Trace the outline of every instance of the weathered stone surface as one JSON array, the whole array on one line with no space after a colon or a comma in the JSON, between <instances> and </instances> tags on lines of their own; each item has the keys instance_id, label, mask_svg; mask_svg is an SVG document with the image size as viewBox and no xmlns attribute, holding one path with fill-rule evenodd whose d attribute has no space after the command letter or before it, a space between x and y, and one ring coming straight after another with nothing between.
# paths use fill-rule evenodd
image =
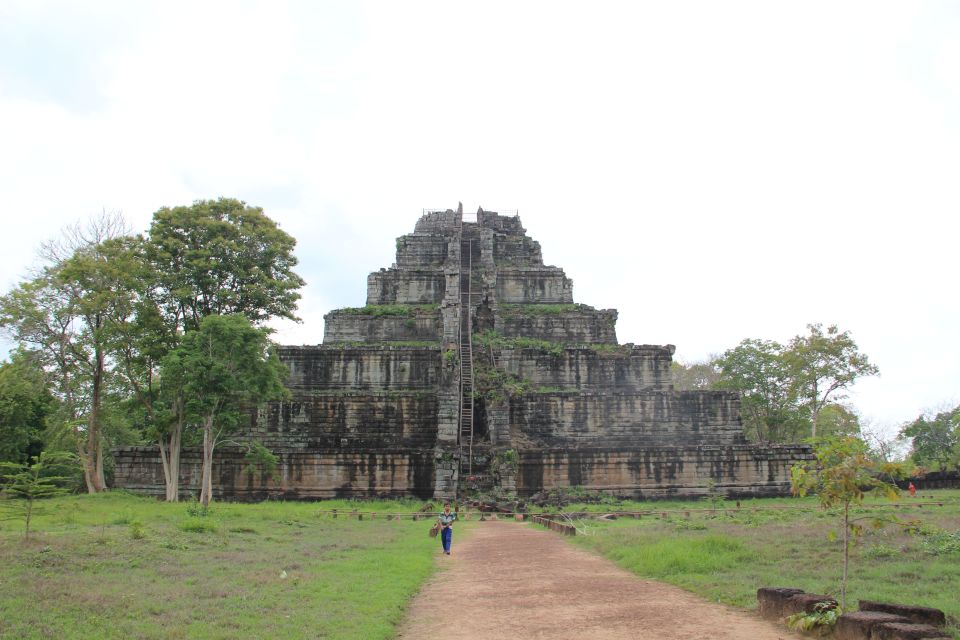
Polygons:
<instances>
[{"instance_id":1,"label":"weathered stone surface","mask_svg":"<svg viewBox=\"0 0 960 640\"><path fill-rule=\"evenodd\" d=\"M510 422L513 438L527 446L557 447L562 446L672 446L745 445L739 415L740 400L737 394L729 392L588 392L570 391L566 392L534 393L511 399Z\"/></svg>"},{"instance_id":2,"label":"weathered stone surface","mask_svg":"<svg viewBox=\"0 0 960 640\"><path fill-rule=\"evenodd\" d=\"M875 625L871 632L870 640L951 640L951 636L945 634L942 630L930 625L911 623L887 622Z\"/></svg>"},{"instance_id":3,"label":"weathered stone surface","mask_svg":"<svg viewBox=\"0 0 960 640\"><path fill-rule=\"evenodd\" d=\"M434 492L435 461L432 452L394 451L384 450L360 453L302 452L277 451L279 459L277 479L261 474L250 474L245 471L244 451L222 446L216 453L213 472L216 495L239 500L286 499L314 499L344 497L387 497L411 495L428 499ZM116 466L115 485L132 491L159 496L164 493L161 461L156 447L127 447L122 450L123 463ZM198 494L200 475L200 451L187 449L183 453L181 472L181 496Z\"/></svg>"},{"instance_id":4,"label":"weathered stone surface","mask_svg":"<svg viewBox=\"0 0 960 640\"><path fill-rule=\"evenodd\" d=\"M621 393L658 390L672 391L671 354L667 347L643 345L630 347L619 347L617 352L598 351L590 348L567 348L559 355L543 352L536 349L500 349L498 368L531 382L535 387L547 387L570 391L574 390L595 391L607 390Z\"/></svg>"},{"instance_id":5,"label":"weathered stone surface","mask_svg":"<svg viewBox=\"0 0 960 640\"><path fill-rule=\"evenodd\" d=\"M261 441L280 458L280 480L244 475L241 450L224 448L217 451L215 494L244 499L271 496L310 498L352 495L452 496L468 472L476 482L494 475L501 489L529 494L556 487L581 486L639 498L701 496L711 483L728 496L783 495L789 490L789 466L811 456L807 446L764 447L747 444L742 434L739 397L727 392L675 392L671 380L672 346L616 345L616 311L573 305L572 282L560 268L543 264L541 246L527 235L518 218L479 210L474 224L454 210L425 212L412 233L398 238L395 264L368 275L367 305L412 305L406 308L331 311L325 316L324 345L280 348L280 358L289 368L291 398L251 411L249 424L230 438L238 443ZM534 348L473 349L474 362L484 362L497 393L461 396L460 337L463 326L469 332L498 331L497 345L517 345L516 337L553 343ZM154 448L124 448L115 452L117 486L162 495L162 470ZM471 399L474 407L473 447L466 448L459 429L461 398ZM492 473L490 460L507 448L519 452L518 468ZM199 453L184 451L185 490L195 485ZM469 275L461 270L461 261L472 269Z\"/></svg>"},{"instance_id":6,"label":"weathered stone surface","mask_svg":"<svg viewBox=\"0 0 960 640\"><path fill-rule=\"evenodd\" d=\"M420 234L409 234L397 239L397 250L395 267L403 269L420 269L430 267L442 268L447 261L450 239L442 235Z\"/></svg>"},{"instance_id":7,"label":"weathered stone surface","mask_svg":"<svg viewBox=\"0 0 960 640\"><path fill-rule=\"evenodd\" d=\"M286 384L291 390L324 391L344 389L355 390L370 389L375 390L432 389L436 387L440 373L441 359L439 347L374 347L363 345L344 346L320 346L282 347L279 352L280 358L291 370Z\"/></svg>"},{"instance_id":8,"label":"weathered stone surface","mask_svg":"<svg viewBox=\"0 0 960 640\"><path fill-rule=\"evenodd\" d=\"M441 314L439 307L433 312L414 312L409 316L377 316L333 311L325 315L324 343L340 343L361 342L378 344L399 341L435 341L439 344L442 338Z\"/></svg>"},{"instance_id":9,"label":"weathered stone surface","mask_svg":"<svg viewBox=\"0 0 960 640\"><path fill-rule=\"evenodd\" d=\"M841 615L834 629L834 637L838 640L870 640L873 628L878 624L892 622L911 622L902 616L887 613L872 611L857 611Z\"/></svg>"},{"instance_id":10,"label":"weathered stone surface","mask_svg":"<svg viewBox=\"0 0 960 640\"><path fill-rule=\"evenodd\" d=\"M597 448L583 449L520 449L517 488L519 495L532 495L546 488L579 486L591 490L599 490L636 499L653 499L707 496L710 481L716 483L715 488L730 497L750 497L781 496L789 492L789 469L798 457L803 457L808 450L801 446L780 446L761 453L752 445L714 447L698 446L627 447L608 449Z\"/></svg>"},{"instance_id":11,"label":"weathered stone surface","mask_svg":"<svg viewBox=\"0 0 960 640\"><path fill-rule=\"evenodd\" d=\"M367 305L383 304L438 304L443 300L446 283L445 274L440 270L416 270L382 269L378 272L371 273L368 277Z\"/></svg>"},{"instance_id":12,"label":"weathered stone surface","mask_svg":"<svg viewBox=\"0 0 960 640\"><path fill-rule=\"evenodd\" d=\"M573 304L573 282L564 275L562 270L555 267L533 266L529 267L498 268L495 293L498 301L505 304Z\"/></svg>"},{"instance_id":13,"label":"weathered stone surface","mask_svg":"<svg viewBox=\"0 0 960 640\"><path fill-rule=\"evenodd\" d=\"M577 345L599 343L612 345L617 343L615 326L617 315L616 310L597 310L586 308L549 314L537 313L534 305L517 305L513 307L501 308L495 320L495 331L508 338L523 337Z\"/></svg>"},{"instance_id":14,"label":"weathered stone surface","mask_svg":"<svg viewBox=\"0 0 960 640\"><path fill-rule=\"evenodd\" d=\"M811 613L816 612L818 605L821 608L835 608L839 605L834 598L822 595L805 593L793 595L783 603L782 610L785 618L800 612Z\"/></svg>"},{"instance_id":15,"label":"weathered stone surface","mask_svg":"<svg viewBox=\"0 0 960 640\"><path fill-rule=\"evenodd\" d=\"M881 612L901 616L908 619L913 622L938 626L944 626L946 623L946 618L944 612L935 608L907 605L864 600L859 600L859 607L860 611L866 611Z\"/></svg>"},{"instance_id":16,"label":"weathered stone surface","mask_svg":"<svg viewBox=\"0 0 960 640\"><path fill-rule=\"evenodd\" d=\"M318 392L307 395L296 394L290 401L272 403L258 413L256 422L233 439L238 441L257 440L272 449L295 451L344 451L361 452L403 447L430 449L437 443L437 398L434 394L387 392L346 393Z\"/></svg>"},{"instance_id":17,"label":"weathered stone surface","mask_svg":"<svg viewBox=\"0 0 960 640\"><path fill-rule=\"evenodd\" d=\"M788 588L764 587L757 590L758 609L761 616L770 619L780 619L785 617L783 610L784 604L787 600L795 595L804 593L804 590Z\"/></svg>"}]
</instances>

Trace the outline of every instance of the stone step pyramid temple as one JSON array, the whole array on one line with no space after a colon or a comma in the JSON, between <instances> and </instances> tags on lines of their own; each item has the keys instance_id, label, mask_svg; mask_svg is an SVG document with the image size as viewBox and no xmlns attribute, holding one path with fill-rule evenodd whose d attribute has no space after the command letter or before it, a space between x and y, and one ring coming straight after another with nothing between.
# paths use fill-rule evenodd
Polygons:
<instances>
[{"instance_id":1,"label":"stone step pyramid temple","mask_svg":"<svg viewBox=\"0 0 960 640\"><path fill-rule=\"evenodd\" d=\"M671 376L673 346L618 344L615 327L618 312L574 303L572 282L559 267L544 265L539 243L529 237L517 216L483 211L465 217L461 209L424 212L412 233L397 239L396 264L368 275L366 307L335 310L326 315L323 345L280 347L280 359L289 366L291 399L262 407L233 441L259 441L280 458L279 473L273 477L245 471L241 446L220 448L214 470L216 496L236 499L392 496L451 497L469 490L497 491L525 496L553 488L577 487L636 498L693 497L715 491L731 497L782 495L788 492L791 464L811 457L807 445L752 445L743 437L738 394L719 391L675 391ZM163 495L162 465L156 447L131 447L116 451L116 486ZM183 456L183 487L186 492L197 485L200 453L187 450Z\"/></svg>"}]
</instances>

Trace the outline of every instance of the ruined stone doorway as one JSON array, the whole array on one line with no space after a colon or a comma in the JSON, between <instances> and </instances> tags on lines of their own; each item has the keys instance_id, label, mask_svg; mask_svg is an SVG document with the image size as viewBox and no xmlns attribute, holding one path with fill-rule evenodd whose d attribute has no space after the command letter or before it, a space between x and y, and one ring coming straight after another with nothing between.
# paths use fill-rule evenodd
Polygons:
<instances>
[{"instance_id":1,"label":"ruined stone doorway","mask_svg":"<svg viewBox=\"0 0 960 640\"><path fill-rule=\"evenodd\" d=\"M495 320L494 313L489 303L488 298L484 298L483 302L478 306L473 318L473 333L481 333L485 331L491 331L495 329Z\"/></svg>"}]
</instances>

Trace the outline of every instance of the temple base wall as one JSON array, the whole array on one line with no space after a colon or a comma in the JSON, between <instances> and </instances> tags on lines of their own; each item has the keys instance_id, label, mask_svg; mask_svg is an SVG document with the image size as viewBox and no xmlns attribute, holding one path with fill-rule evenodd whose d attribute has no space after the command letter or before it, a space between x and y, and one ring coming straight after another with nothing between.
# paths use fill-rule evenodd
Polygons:
<instances>
[{"instance_id":1,"label":"temple base wall","mask_svg":"<svg viewBox=\"0 0 960 640\"><path fill-rule=\"evenodd\" d=\"M435 488L435 461L433 451L405 451L349 452L329 451L293 452L275 451L279 459L276 476L247 472L243 450L225 449L215 452L213 475L214 498L239 501L273 499L300 500L337 498L414 497L425 499L433 497ZM114 486L138 493L160 496L166 494L161 461L157 447L124 447L114 451L115 462ZM199 495L201 452L195 449L185 449L181 458L180 493L183 498Z\"/></svg>"},{"instance_id":2,"label":"temple base wall","mask_svg":"<svg viewBox=\"0 0 960 640\"><path fill-rule=\"evenodd\" d=\"M711 489L729 498L782 496L790 494L790 466L812 457L809 447L801 445L764 446L743 445L720 447L656 447L621 449L559 450L520 451L516 490L520 496L529 496L544 490L575 487L637 499L696 498L707 496Z\"/></svg>"}]
</instances>

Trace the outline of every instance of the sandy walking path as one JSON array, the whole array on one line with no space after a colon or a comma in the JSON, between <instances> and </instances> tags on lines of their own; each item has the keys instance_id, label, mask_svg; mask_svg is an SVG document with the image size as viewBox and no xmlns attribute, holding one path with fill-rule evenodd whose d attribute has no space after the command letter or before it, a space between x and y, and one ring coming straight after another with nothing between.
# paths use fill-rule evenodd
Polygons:
<instances>
[{"instance_id":1,"label":"sandy walking path","mask_svg":"<svg viewBox=\"0 0 960 640\"><path fill-rule=\"evenodd\" d=\"M454 533L453 555L439 558L450 566L425 585L413 602L398 637L408 640L424 638L461 639L536 638L589 640L630 639L671 640L722 639L776 640L799 638L781 626L764 621L756 615L705 601L674 586L639 578L603 558L569 544L558 535L523 523L496 521L476 524L465 540L459 541Z\"/></svg>"}]
</instances>

